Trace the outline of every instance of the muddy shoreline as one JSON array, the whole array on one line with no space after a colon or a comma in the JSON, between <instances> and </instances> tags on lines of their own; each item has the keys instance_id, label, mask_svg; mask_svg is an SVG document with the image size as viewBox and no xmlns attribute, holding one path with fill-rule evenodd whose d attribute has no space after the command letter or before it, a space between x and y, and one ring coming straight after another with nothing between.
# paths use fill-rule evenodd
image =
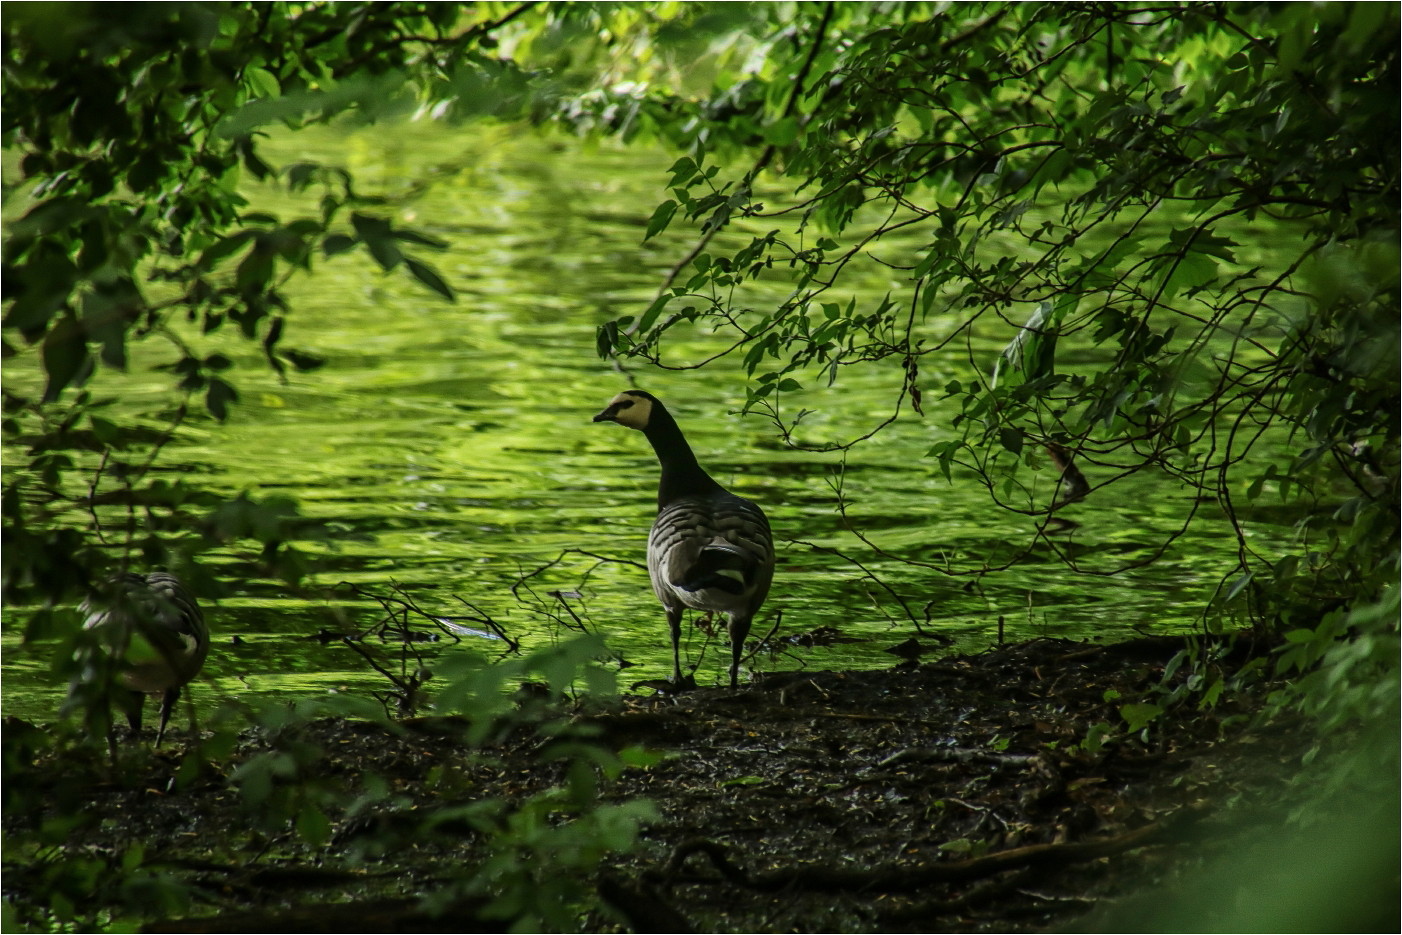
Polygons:
<instances>
[{"instance_id":1,"label":"muddy shoreline","mask_svg":"<svg viewBox=\"0 0 1402 935\"><path fill-rule=\"evenodd\" d=\"M1296 718L1257 718L1263 693L1235 693L1208 710L1186 702L1134 726L1127 721L1164 702L1164 668L1185 645L1181 639L1147 638L1106 647L1044 639L926 663L908 661L881 671L772 673L737 691L710 687L673 695L641 693L572 717L573 725L607 748L649 750L651 766L629 768L599 790L605 803L647 798L658 810L632 854L609 857L591 882L612 910L595 910L577 922L580 931L962 932L1096 930L1099 918L1252 838L1252 811L1295 795L1311 732ZM540 763L541 738L518 730L473 754L445 721L418 717L391 728L368 722L324 718L304 727L298 740L313 758L307 772L352 790L374 775L394 793L374 808L328 811L328 843L308 848L294 836L252 832L229 777L268 745L255 735L179 782L182 736L115 781L100 758L69 764L42 752L17 772L35 786L7 792L6 830L26 834L66 814L74 824L59 845L115 861L137 841L144 861L194 893L152 931L494 931L501 923L479 918L480 902L462 901L438 917L415 898L423 887L481 861L481 835L447 821L428 837L409 818L427 808L492 798L516 802L562 781L562 766ZM22 909L41 888L40 867L7 857L6 896ZM9 737L40 729L11 722Z\"/></svg>"}]
</instances>

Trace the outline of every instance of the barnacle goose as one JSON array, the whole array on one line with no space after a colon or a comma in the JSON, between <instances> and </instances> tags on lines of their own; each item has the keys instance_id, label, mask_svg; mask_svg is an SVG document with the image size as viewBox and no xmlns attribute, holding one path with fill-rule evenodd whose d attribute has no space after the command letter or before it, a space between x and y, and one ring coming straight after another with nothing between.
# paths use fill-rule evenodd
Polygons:
<instances>
[{"instance_id":1,"label":"barnacle goose","mask_svg":"<svg viewBox=\"0 0 1402 935\"><path fill-rule=\"evenodd\" d=\"M653 447L661 466L657 516L648 539L647 563L654 590L666 611L674 657L674 684L681 685L679 646L681 618L685 607L726 614L732 653L730 685L736 688L739 663L752 620L769 591L774 569L774 552L768 520L759 506L727 491L701 468L674 418L657 398L643 391L627 390L615 397L593 422L608 421L642 431Z\"/></svg>"},{"instance_id":2,"label":"barnacle goose","mask_svg":"<svg viewBox=\"0 0 1402 935\"><path fill-rule=\"evenodd\" d=\"M91 597L82 608L87 616L83 627L99 631L104 649L121 662L120 681L132 696L124 707L134 735L140 731L144 694L162 695L156 746L161 743L170 716L182 688L200 672L209 649L209 631L197 602L186 586L172 574L157 571L145 575L127 571L110 581L104 594Z\"/></svg>"}]
</instances>

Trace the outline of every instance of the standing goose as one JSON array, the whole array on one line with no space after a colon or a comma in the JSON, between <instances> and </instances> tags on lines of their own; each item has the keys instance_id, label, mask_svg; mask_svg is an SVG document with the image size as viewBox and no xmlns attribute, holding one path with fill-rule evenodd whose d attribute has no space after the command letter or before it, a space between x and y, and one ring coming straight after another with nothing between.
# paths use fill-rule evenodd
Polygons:
<instances>
[{"instance_id":1,"label":"standing goose","mask_svg":"<svg viewBox=\"0 0 1402 935\"><path fill-rule=\"evenodd\" d=\"M88 615L83 627L101 632L107 652L124 662L119 679L132 696L124 707L134 735L140 731L144 694L161 694L160 722L155 745L160 745L172 711L182 688L200 672L209 648L209 632L202 613L193 595L177 577L162 571L144 575L127 571L113 579L104 604L92 598L82 608Z\"/></svg>"},{"instance_id":2,"label":"standing goose","mask_svg":"<svg viewBox=\"0 0 1402 935\"><path fill-rule=\"evenodd\" d=\"M701 468L676 422L660 401L647 392L628 390L615 397L593 422L609 421L644 432L661 464L657 517L648 538L647 563L654 590L666 611L674 657L674 684L682 684L679 656L680 625L684 607L727 614L732 654L730 685L736 687L739 664L752 619L768 594L774 570L774 552L768 520L758 505L728 492Z\"/></svg>"}]
</instances>

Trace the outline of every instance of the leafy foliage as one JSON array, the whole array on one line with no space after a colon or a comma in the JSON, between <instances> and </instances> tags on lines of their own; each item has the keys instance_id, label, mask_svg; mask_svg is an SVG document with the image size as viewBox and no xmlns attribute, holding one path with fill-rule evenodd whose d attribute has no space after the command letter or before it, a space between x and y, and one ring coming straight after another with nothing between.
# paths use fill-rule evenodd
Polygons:
<instances>
[{"instance_id":1,"label":"leafy foliage","mask_svg":"<svg viewBox=\"0 0 1402 935\"><path fill-rule=\"evenodd\" d=\"M424 872L412 893L428 916L469 911L519 931L574 930L581 915L597 903L593 879L605 857L633 849L642 825L657 818L647 801L604 802L601 795L627 768L650 766L655 760L636 747L615 751L604 745L560 703L577 685L602 700L612 679L595 661L604 648L596 638L579 638L499 665L463 653L436 676L443 683L437 714L417 729L447 736L451 755L439 757L429 780L410 789L338 751L351 719L398 738L413 738L406 728L386 720L377 701L334 694L288 702L232 703L217 711L206 734L191 745L165 787L178 814L182 792L212 782L235 806L219 847L195 872L157 832L117 850L92 844L95 824L133 822L145 812L139 801L157 768L149 751L134 744L111 765L59 725L45 731L20 722L4 734L5 808L16 820L7 824L6 865L19 895L13 912L27 927L42 922L79 928L178 918L202 907L201 876L218 868L244 873L274 848L280 866L343 874L356 893L375 877ZM507 742L537 749L539 781L514 796L485 797L465 776ZM95 786L137 798L106 813L63 805L87 800ZM180 823L217 823L215 815L184 814ZM520 680L521 694L504 691Z\"/></svg>"},{"instance_id":2,"label":"leafy foliage","mask_svg":"<svg viewBox=\"0 0 1402 935\"><path fill-rule=\"evenodd\" d=\"M238 405L237 348L249 345L276 374L317 369L321 360L286 343L295 318L286 283L346 254L452 302L456 287L424 257L444 241L401 224L391 203L363 191L342 167L303 162L275 167L259 151L264 128L399 115L553 123L579 133L660 139L679 151L643 237L696 236L649 307L599 329L599 354L684 369L731 357L751 376L747 406L770 414L788 442L801 447L792 393L811 403L853 367L891 369L900 387L881 427L818 447L853 447L937 393L960 409L929 449L931 473L979 482L1001 506L1034 519L1033 539L1003 567L1048 548L1078 573L1116 575L1130 564L1095 564L1048 536L1064 500L1035 483L1046 456L1074 459L1100 499L1136 473L1192 493L1181 527L1220 519L1238 542L1203 619L1209 633L1243 616L1285 636L1276 671L1297 680L1292 698L1328 725L1395 717L1398 493L1397 7L1387 4L548 4L343 4L14 5L5 16L4 359L42 375L34 387L6 381L0 430L21 459L3 480L3 598L28 639L61 637L60 676L83 637L60 609L114 568L166 565L211 597L221 588L197 559L215 549L233 551L252 573L298 582L309 569L293 542L323 536L286 498L215 492L197 478L158 475L162 447L194 423L226 420ZM548 890L553 908L525 922L559 925L604 849L627 845L645 810L600 808L593 784L620 764L579 737L551 734L549 748L571 762L567 784L515 811L482 804L463 816L499 844L483 877L507 919ZM312 848L325 841L338 789L312 778L318 753L298 739L302 712L264 757L244 765L237 784L253 809ZM133 898L176 907L179 899L138 851L107 861L54 858L52 919L73 920L98 886L128 886ZM533 666L554 693L580 660L569 654L461 674L439 700L473 714L471 743L525 722L469 707ZM140 421L111 416L113 373L157 367L171 387ZM1277 500L1297 518L1297 548L1264 555L1250 537L1251 511ZM319 196L308 217L251 211L238 187L248 178ZM681 339L700 330L726 339L709 359L679 358ZM42 746L31 735L6 733L7 778ZM883 300L863 306L844 283L876 274L892 285ZM1158 705L1122 707L1129 731L1152 729ZM37 860L67 831L59 823L23 844ZM1188 684L1215 698L1209 649ZM553 852L567 872L551 878L535 862Z\"/></svg>"},{"instance_id":3,"label":"leafy foliage","mask_svg":"<svg viewBox=\"0 0 1402 935\"><path fill-rule=\"evenodd\" d=\"M282 290L291 276L312 271L318 258L361 248L386 272L401 269L445 300L454 298L451 286L414 250L442 248L439 239L396 225L376 198L359 194L345 170L305 163L273 168L258 155L258 128L271 122L297 126L352 112L365 119L409 105L400 71L412 58L405 36L457 21L456 9L439 7L410 16L359 6L302 9L185 3L125 9L120 15L47 4L16 9L5 25L6 148L18 173L7 180L5 359L37 353L47 382L37 396L7 386L4 401L6 439L29 446L29 470L11 473L5 486L6 601L26 603L71 599L111 558L53 522L65 510L125 506L127 521L106 519L123 549L116 563L183 565L204 545L251 537L263 546L267 571L294 581L304 570L280 533L293 514L282 504L241 499L228 505L187 484L150 478L161 445L200 412L222 422L239 399L229 354L196 352L194 343L230 330L257 345L273 371L314 370L322 361L283 343L290 308ZM94 381L102 369L126 370L139 344L162 344L139 355L172 374L175 399L151 425L119 425L100 413L109 400L72 390ZM280 180L292 191L320 191L320 214L288 220L249 210L237 186L243 176ZM468 31L453 42L470 48L483 33ZM100 464L73 456L74 452L100 452Z\"/></svg>"},{"instance_id":4,"label":"leafy foliage","mask_svg":"<svg viewBox=\"0 0 1402 935\"><path fill-rule=\"evenodd\" d=\"M901 380L893 414L935 392L958 403L960 415L928 455L945 478L969 471L1004 508L1036 518L1036 535L1008 564L1049 547L1074 571L1111 575L1163 555L1174 535L1146 559L1096 565L1047 537L1060 502L1026 476L1063 452L1093 480L1088 495L1103 498L1123 479L1146 471L1194 493L1182 527L1220 515L1238 540L1238 565L1223 572L1204 623L1242 616L1276 627L1310 626L1332 608L1367 607L1391 591L1398 571L1398 224L1396 11L1369 5L1164 7L994 4L955 7L810 4L758 12L751 68L731 63L705 97L657 84L629 92L642 123L683 148L646 236L689 220L700 239L644 315L604 325L600 352L679 369L707 365L666 351L666 344L696 328L722 333L752 379L748 407L768 413L793 445L801 418L784 397L808 384L833 384L847 367L894 367ZM1257 501L1276 495L1299 517L1297 550L1265 555L1252 544L1248 514ZM900 288L868 309L843 295L844 281L880 271ZM739 220L775 228L764 235L729 234ZM740 152L758 153L742 169L726 169ZM1330 625L1326 643L1357 629ZM824 445L847 448L870 435Z\"/></svg>"},{"instance_id":5,"label":"leafy foliage","mask_svg":"<svg viewBox=\"0 0 1402 935\"><path fill-rule=\"evenodd\" d=\"M275 167L259 153L265 127L380 118L419 106L414 83L433 87L440 117L521 116L531 105L532 72L494 53L500 31L530 8L493 4L407 8L358 3L327 5L180 3L106 9L90 5L38 4L7 11L4 24L5 153L4 360L43 376L37 385L6 381L1 428L10 451L24 452L4 480L4 601L27 640L56 640L55 676L69 678L92 637L65 608L115 569L167 567L207 598L225 593L202 559L219 549L243 565L243 574L300 582L309 565L293 542L326 538L286 497L217 491L205 479L161 473L160 454L169 440L203 422L226 420L240 401L236 363L250 346L274 373L315 370L323 361L287 343L295 313L285 291L291 277L312 274L323 259L357 253L388 275L406 275L433 297L452 302L455 286L424 257L446 245L437 236L404 226L384 198L361 192L343 167L303 162ZM557 725L552 729L571 781L520 811L504 801L482 812L503 853L523 847L531 862L498 862L482 886L517 896L497 917L510 920L566 912L586 895L583 881L603 853L629 843L643 806L599 807L595 768L618 769L614 757ZM305 733L320 714L367 716L368 708L309 701L300 708L226 712L180 774L187 781L226 757L240 731L251 726L271 744L231 775L256 829L273 841L291 834L309 849L325 845L347 789L320 769L325 753ZM47 902L47 923L97 925L112 911L147 917L185 911L188 886L165 887L141 852L90 859L63 845L77 825L58 821L7 845L7 859L28 863ZM87 757L59 727L56 740L6 732L6 787L32 804L53 801L31 786L35 756ZM153 369L167 373L171 389L134 422L109 415L120 371ZM308 216L287 217L251 210L239 187L248 178L316 198ZM575 25L593 14L561 8L515 34L518 42L535 32L546 56L566 51ZM71 701L98 735L105 733L115 663L106 677L87 680ZM577 654L532 659L556 679L577 663ZM552 895L544 901L524 899L530 886ZM91 783L99 764L69 777Z\"/></svg>"}]
</instances>

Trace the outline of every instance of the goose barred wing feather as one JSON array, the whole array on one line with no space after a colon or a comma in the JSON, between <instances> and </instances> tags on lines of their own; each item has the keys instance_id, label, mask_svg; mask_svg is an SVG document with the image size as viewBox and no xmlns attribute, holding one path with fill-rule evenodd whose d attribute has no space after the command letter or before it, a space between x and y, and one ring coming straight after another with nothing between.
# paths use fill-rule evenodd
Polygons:
<instances>
[{"instance_id":1,"label":"goose barred wing feather","mask_svg":"<svg viewBox=\"0 0 1402 935\"><path fill-rule=\"evenodd\" d=\"M197 601L185 585L175 576L165 572L155 572L145 575L129 572L114 579L105 604L90 600L85 606L87 617L84 627L102 630L109 652L129 660L121 681L133 690L146 693L162 692L188 683L201 670L209 648L209 630Z\"/></svg>"},{"instance_id":2,"label":"goose barred wing feather","mask_svg":"<svg viewBox=\"0 0 1402 935\"><path fill-rule=\"evenodd\" d=\"M752 502L728 493L718 497L683 497L665 505L659 512L648 541L648 566L655 593L665 606L674 610L684 607L723 612L748 619L765 599L774 573L774 553L771 531L764 513Z\"/></svg>"},{"instance_id":3,"label":"goose barred wing feather","mask_svg":"<svg viewBox=\"0 0 1402 935\"><path fill-rule=\"evenodd\" d=\"M209 631L203 614L195 598L179 579L169 573L153 572L146 576L147 587L154 598L152 602L156 609L153 614L163 636L173 637L168 645L179 652L184 661L184 681L191 679L201 669L209 647Z\"/></svg>"}]
</instances>

